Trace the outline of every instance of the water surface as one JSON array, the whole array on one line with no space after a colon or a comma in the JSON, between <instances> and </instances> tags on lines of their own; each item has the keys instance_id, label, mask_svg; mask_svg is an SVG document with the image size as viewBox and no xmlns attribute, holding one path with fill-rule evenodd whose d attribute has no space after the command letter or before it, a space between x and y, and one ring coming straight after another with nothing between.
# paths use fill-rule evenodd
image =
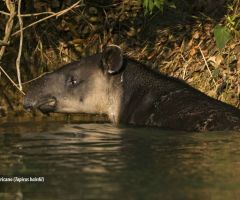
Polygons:
<instances>
[{"instance_id":1,"label":"water surface","mask_svg":"<svg viewBox=\"0 0 240 200\"><path fill-rule=\"evenodd\" d=\"M41 122L0 123L0 177L44 177L44 182L0 182L0 199L7 200L15 199L44 200L56 199L61 200L83 199L90 200L130 200L135 199L139 200L178 199L240 199L240 133L228 132L195 133L173 132L156 129L129 127L115 127L110 124L89 124L58 122Z\"/></svg>"}]
</instances>

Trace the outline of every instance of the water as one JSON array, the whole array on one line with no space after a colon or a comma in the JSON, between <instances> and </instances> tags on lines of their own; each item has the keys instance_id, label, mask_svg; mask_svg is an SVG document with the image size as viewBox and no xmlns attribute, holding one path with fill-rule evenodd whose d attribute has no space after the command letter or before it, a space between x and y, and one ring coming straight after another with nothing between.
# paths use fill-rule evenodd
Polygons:
<instances>
[{"instance_id":1,"label":"water","mask_svg":"<svg viewBox=\"0 0 240 200\"><path fill-rule=\"evenodd\" d=\"M16 199L33 200L50 200L54 199L63 200L86 200L136 200L143 200L202 199L240 199L240 133L229 132L207 133L189 133L164 131L157 129L153 129L130 127L115 127L110 124L68 124L64 122L41 122L8 123L0 124L0 177L44 177L44 182L0 182L0 199L7 200Z\"/></svg>"}]
</instances>

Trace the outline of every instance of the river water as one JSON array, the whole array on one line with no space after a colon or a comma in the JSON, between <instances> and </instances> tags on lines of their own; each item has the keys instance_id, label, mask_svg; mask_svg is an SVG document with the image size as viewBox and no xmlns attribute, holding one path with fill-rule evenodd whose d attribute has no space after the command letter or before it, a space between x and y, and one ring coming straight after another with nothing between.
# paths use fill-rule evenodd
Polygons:
<instances>
[{"instance_id":1,"label":"river water","mask_svg":"<svg viewBox=\"0 0 240 200\"><path fill-rule=\"evenodd\" d=\"M222 199L240 199L240 133L228 132L195 133L173 132L150 128L122 127L116 127L110 124L88 124L59 122L31 121L32 122L4 123L0 124L0 179L0 199L7 200L17 199L32 200L76 200L154 200L191 199L198 200L209 199L213 200Z\"/></svg>"}]
</instances>

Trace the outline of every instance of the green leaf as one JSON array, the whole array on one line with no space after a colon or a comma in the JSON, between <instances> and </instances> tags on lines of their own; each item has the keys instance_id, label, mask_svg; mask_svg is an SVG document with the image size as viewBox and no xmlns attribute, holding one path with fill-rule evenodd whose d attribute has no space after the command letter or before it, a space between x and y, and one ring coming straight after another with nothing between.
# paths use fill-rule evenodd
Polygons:
<instances>
[{"instance_id":1,"label":"green leaf","mask_svg":"<svg viewBox=\"0 0 240 200\"><path fill-rule=\"evenodd\" d=\"M214 31L214 35L216 42L218 48L220 49L224 48L227 43L232 37L232 36L229 29L227 27L219 25L217 25L216 27L215 25Z\"/></svg>"},{"instance_id":2,"label":"green leaf","mask_svg":"<svg viewBox=\"0 0 240 200\"><path fill-rule=\"evenodd\" d=\"M145 9L148 9L148 0L144 0L143 3L144 8L145 6Z\"/></svg>"},{"instance_id":3,"label":"green leaf","mask_svg":"<svg viewBox=\"0 0 240 200\"><path fill-rule=\"evenodd\" d=\"M216 78L219 76L220 72L221 71L217 68L212 71L212 75L215 79Z\"/></svg>"},{"instance_id":4,"label":"green leaf","mask_svg":"<svg viewBox=\"0 0 240 200\"><path fill-rule=\"evenodd\" d=\"M153 10L156 8L157 8L161 11L163 11L163 7L164 3L166 3L169 1L165 0L137 0L143 5L144 11L145 16L147 14L152 14Z\"/></svg>"},{"instance_id":5,"label":"green leaf","mask_svg":"<svg viewBox=\"0 0 240 200\"><path fill-rule=\"evenodd\" d=\"M151 14L152 12L152 11L154 7L154 5L153 0L149 0L149 10Z\"/></svg>"},{"instance_id":6,"label":"green leaf","mask_svg":"<svg viewBox=\"0 0 240 200\"><path fill-rule=\"evenodd\" d=\"M154 4L159 10L163 5L163 1L161 0L155 0L154 3Z\"/></svg>"},{"instance_id":7,"label":"green leaf","mask_svg":"<svg viewBox=\"0 0 240 200\"><path fill-rule=\"evenodd\" d=\"M173 2L169 2L167 1L166 3L169 8L176 9L176 4Z\"/></svg>"}]
</instances>

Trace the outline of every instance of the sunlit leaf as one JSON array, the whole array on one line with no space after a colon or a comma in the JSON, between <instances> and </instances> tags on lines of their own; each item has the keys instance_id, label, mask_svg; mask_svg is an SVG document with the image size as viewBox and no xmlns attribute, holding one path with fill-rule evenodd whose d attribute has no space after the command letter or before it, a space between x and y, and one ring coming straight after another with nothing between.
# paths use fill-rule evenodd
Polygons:
<instances>
[{"instance_id":1,"label":"sunlit leaf","mask_svg":"<svg viewBox=\"0 0 240 200\"><path fill-rule=\"evenodd\" d=\"M154 4L152 0L149 0L149 7L150 13L151 13L154 7Z\"/></svg>"},{"instance_id":2,"label":"sunlit leaf","mask_svg":"<svg viewBox=\"0 0 240 200\"><path fill-rule=\"evenodd\" d=\"M221 71L217 68L212 71L212 75L215 79L216 78L219 76L220 72Z\"/></svg>"},{"instance_id":3,"label":"sunlit leaf","mask_svg":"<svg viewBox=\"0 0 240 200\"><path fill-rule=\"evenodd\" d=\"M154 4L159 10L163 5L163 1L157 0L155 0L154 3Z\"/></svg>"},{"instance_id":4,"label":"sunlit leaf","mask_svg":"<svg viewBox=\"0 0 240 200\"><path fill-rule=\"evenodd\" d=\"M176 9L176 4L173 2L167 2L167 6L173 9Z\"/></svg>"},{"instance_id":5,"label":"sunlit leaf","mask_svg":"<svg viewBox=\"0 0 240 200\"><path fill-rule=\"evenodd\" d=\"M165 2L166 4L167 0L139 0L142 4L144 8L144 12L145 14L149 14L149 13L151 14L155 8L157 8L162 11L163 11L163 6Z\"/></svg>"},{"instance_id":6,"label":"sunlit leaf","mask_svg":"<svg viewBox=\"0 0 240 200\"><path fill-rule=\"evenodd\" d=\"M214 28L214 35L216 42L218 48L220 49L224 48L227 43L232 37L232 36L229 29L227 27L218 25Z\"/></svg>"}]
</instances>

